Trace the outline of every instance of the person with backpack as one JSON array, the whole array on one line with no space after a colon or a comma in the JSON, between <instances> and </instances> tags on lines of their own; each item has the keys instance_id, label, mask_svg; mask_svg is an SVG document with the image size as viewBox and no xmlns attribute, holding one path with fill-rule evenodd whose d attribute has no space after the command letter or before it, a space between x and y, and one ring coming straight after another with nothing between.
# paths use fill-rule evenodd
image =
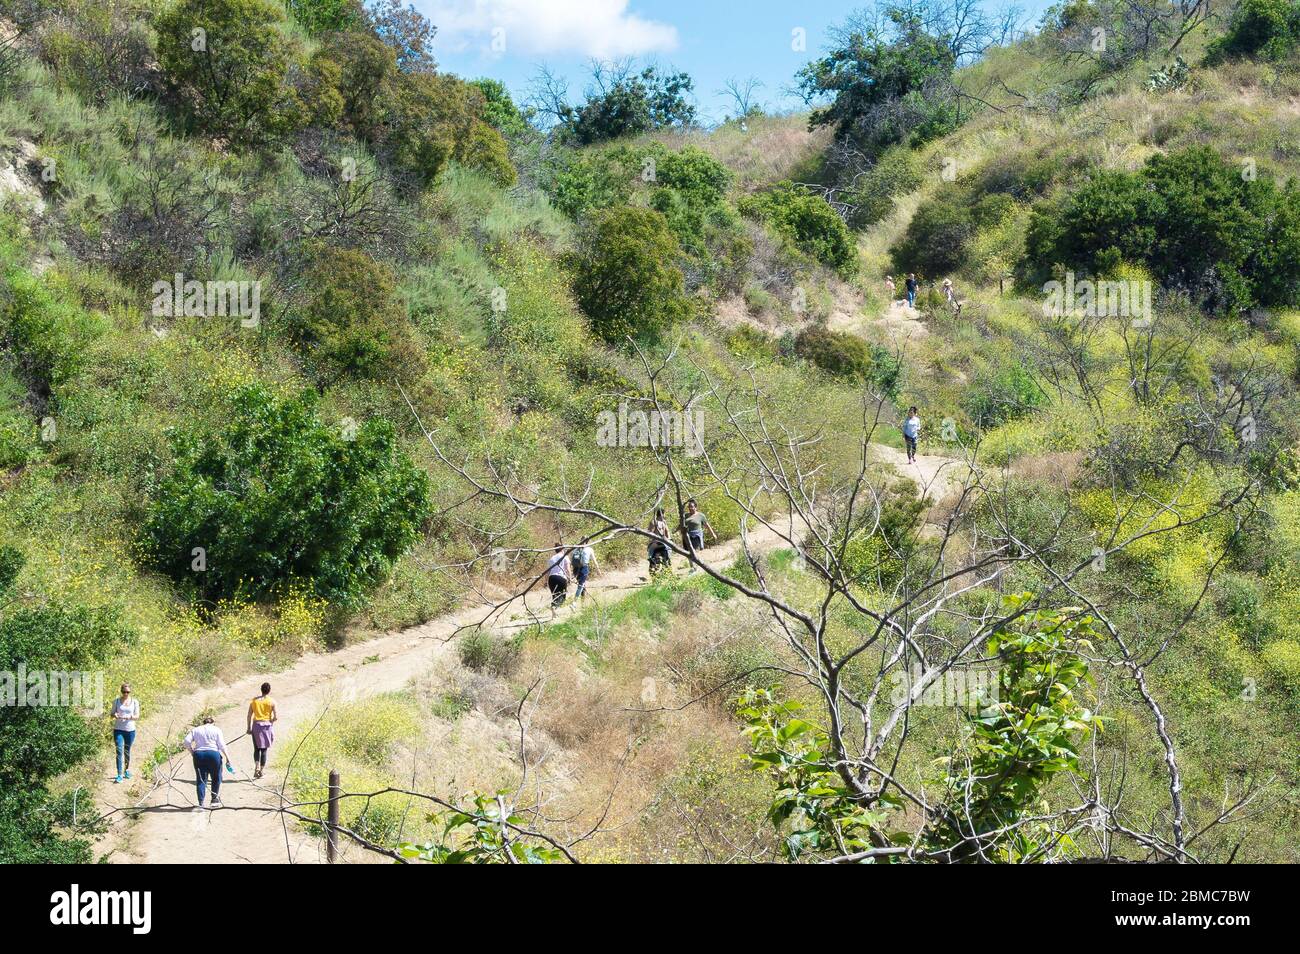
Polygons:
<instances>
[{"instance_id":1,"label":"person with backpack","mask_svg":"<svg viewBox=\"0 0 1300 954\"><path fill-rule=\"evenodd\" d=\"M916 464L917 446L921 424L917 407L913 406L908 409L908 415L902 426L902 432L905 442L909 464Z\"/></svg>"},{"instance_id":2,"label":"person with backpack","mask_svg":"<svg viewBox=\"0 0 1300 954\"><path fill-rule=\"evenodd\" d=\"M575 601L582 598L585 594L587 581L596 564L596 560L593 548L589 545L584 543L574 548L571 554L570 561L573 578L576 583L574 595Z\"/></svg>"},{"instance_id":3,"label":"person with backpack","mask_svg":"<svg viewBox=\"0 0 1300 954\"><path fill-rule=\"evenodd\" d=\"M563 604L566 600L569 580L568 562L563 544L557 541L552 555L548 561L546 573L548 588L551 594L551 605L553 610Z\"/></svg>"},{"instance_id":4,"label":"person with backpack","mask_svg":"<svg viewBox=\"0 0 1300 954\"><path fill-rule=\"evenodd\" d=\"M120 688L121 695L114 699L111 709L111 715L114 721L113 733L116 757L116 773L115 784L131 777L130 768L131 752L136 736L136 723L140 715L140 702L131 696L131 685L123 683Z\"/></svg>"},{"instance_id":5,"label":"person with backpack","mask_svg":"<svg viewBox=\"0 0 1300 954\"><path fill-rule=\"evenodd\" d=\"M669 529L662 508L656 508L654 516L647 527L650 536L648 550L649 569L652 576L660 569L671 569L671 553L668 543Z\"/></svg>"},{"instance_id":6,"label":"person with backpack","mask_svg":"<svg viewBox=\"0 0 1300 954\"><path fill-rule=\"evenodd\" d=\"M200 725L193 727L185 737L184 742L185 748L191 753L196 776L198 803L202 808L209 785L211 789L210 808L222 807L219 795L222 777L223 760L227 771L233 772L223 735L212 716L206 716Z\"/></svg>"},{"instance_id":7,"label":"person with backpack","mask_svg":"<svg viewBox=\"0 0 1300 954\"><path fill-rule=\"evenodd\" d=\"M915 308L916 297L919 289L919 284L914 273L909 273L905 283L907 303L909 308Z\"/></svg>"},{"instance_id":8,"label":"person with backpack","mask_svg":"<svg viewBox=\"0 0 1300 954\"><path fill-rule=\"evenodd\" d=\"M261 694L251 700L247 713L247 734L252 736L254 751L254 779L261 778L264 774L267 758L267 753L274 739L273 724L278 718L274 700L270 696L271 687L269 683L263 683L260 688Z\"/></svg>"},{"instance_id":9,"label":"person with backpack","mask_svg":"<svg viewBox=\"0 0 1300 954\"><path fill-rule=\"evenodd\" d=\"M685 504L685 516L681 527L685 532L688 549L693 553L697 553L703 550L705 546L704 534L706 529L711 536L713 542L717 543L717 535L704 514L699 510L695 499L688 499Z\"/></svg>"}]
</instances>

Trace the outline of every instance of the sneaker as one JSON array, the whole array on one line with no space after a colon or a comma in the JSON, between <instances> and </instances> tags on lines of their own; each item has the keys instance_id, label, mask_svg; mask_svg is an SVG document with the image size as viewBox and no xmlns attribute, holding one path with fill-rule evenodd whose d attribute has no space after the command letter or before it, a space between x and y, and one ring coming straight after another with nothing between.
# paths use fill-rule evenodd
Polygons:
<instances>
[{"instance_id":1,"label":"sneaker","mask_svg":"<svg viewBox=\"0 0 1300 954\"><path fill-rule=\"evenodd\" d=\"M129 770L124 772L123 777L126 779L131 779L132 777L130 772Z\"/></svg>"},{"instance_id":2,"label":"sneaker","mask_svg":"<svg viewBox=\"0 0 1300 954\"><path fill-rule=\"evenodd\" d=\"M113 783L117 784L121 783L123 779L122 775L118 774L115 778L115 782Z\"/></svg>"},{"instance_id":3,"label":"sneaker","mask_svg":"<svg viewBox=\"0 0 1300 954\"><path fill-rule=\"evenodd\" d=\"M210 808L214 809L223 807L223 803L217 798L211 798L209 805Z\"/></svg>"}]
</instances>

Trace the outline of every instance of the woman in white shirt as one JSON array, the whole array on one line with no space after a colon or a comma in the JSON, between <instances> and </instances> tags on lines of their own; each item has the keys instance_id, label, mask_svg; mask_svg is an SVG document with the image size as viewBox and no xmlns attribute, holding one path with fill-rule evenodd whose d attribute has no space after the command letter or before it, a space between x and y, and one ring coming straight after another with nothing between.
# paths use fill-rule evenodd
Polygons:
<instances>
[{"instance_id":1,"label":"woman in white shirt","mask_svg":"<svg viewBox=\"0 0 1300 954\"><path fill-rule=\"evenodd\" d=\"M116 755L116 773L115 784L131 778L130 769L131 750L136 736L136 724L140 714L140 702L131 696L132 691L129 684L122 684L120 688L121 695L114 699L111 709L111 715L114 721L113 732Z\"/></svg>"},{"instance_id":2,"label":"woman in white shirt","mask_svg":"<svg viewBox=\"0 0 1300 954\"><path fill-rule=\"evenodd\" d=\"M569 579L568 562L565 550L561 543L556 543L553 553L548 562L547 571L547 583L552 599L551 604L553 609L561 606L566 600Z\"/></svg>"},{"instance_id":3,"label":"woman in white shirt","mask_svg":"<svg viewBox=\"0 0 1300 954\"><path fill-rule=\"evenodd\" d=\"M206 716L202 724L191 729L183 742L192 755L196 776L198 803L202 807L209 782L211 786L210 808L222 807L219 797L223 761L228 771L232 771L222 732L216 725L213 717Z\"/></svg>"}]
</instances>

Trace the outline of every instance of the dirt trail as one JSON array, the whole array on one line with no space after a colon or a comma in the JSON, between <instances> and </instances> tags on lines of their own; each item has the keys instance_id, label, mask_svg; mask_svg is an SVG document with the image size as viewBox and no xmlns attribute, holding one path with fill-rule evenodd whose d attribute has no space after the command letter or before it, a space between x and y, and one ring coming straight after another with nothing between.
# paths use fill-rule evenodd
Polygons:
<instances>
[{"instance_id":1,"label":"dirt trail","mask_svg":"<svg viewBox=\"0 0 1300 954\"><path fill-rule=\"evenodd\" d=\"M99 805L131 811L115 821L102 847L113 862L144 864L225 863L323 863L324 843L275 810L280 803L281 774L271 769L261 781L251 779L252 743L245 737L229 746L236 772L224 776L221 793L224 808L215 811L197 808L193 768L188 755L176 756L155 770L153 784L138 777L120 785L112 784L111 752L103 762L105 783L99 795ZM265 678L272 682L277 705L276 744L282 749L298 729L312 725L330 704L398 690L454 652L452 638L458 628L483 621L490 608L476 605L423 624L330 652L307 654L290 668L267 677L252 674L236 683L205 688L154 712L146 699L135 747L137 765L162 743L176 740L197 713L211 707L226 738L231 741L245 732L247 704ZM938 501L959 478L959 464L946 458L923 455L911 466L899 450L875 444L876 458L917 479L923 493ZM493 628L502 631L552 619L547 592L540 588L514 600L495 616ZM590 583L590 599L597 603L615 601L647 582L643 564L599 572ZM706 562L717 569L730 564L741 550L739 538L708 549ZM778 533L762 526L748 536L751 548L761 553L783 545ZM339 845L344 860L374 860L343 838ZM571 601L553 618L562 620L576 612ZM678 557L674 571L684 575L688 565Z\"/></svg>"},{"instance_id":2,"label":"dirt trail","mask_svg":"<svg viewBox=\"0 0 1300 954\"><path fill-rule=\"evenodd\" d=\"M117 820L103 846L113 862L145 864L222 863L323 863L324 841L309 835L278 811L280 774L270 769L264 779L253 781L251 740L243 738L229 746L236 772L225 775L220 792L224 807L217 811L197 808L193 768L188 755L178 756L156 769L154 786L138 777L120 785L112 784L111 753L104 763L106 783L98 798L101 807L131 809L133 817ZM151 714L147 699L135 746L137 764L165 740L175 740L195 714L207 707L218 709L217 724L229 741L244 733L247 706L265 677L270 679L277 704L276 745L282 748L301 727L312 725L329 704L397 690L455 651L451 638L459 627L480 622L490 609L476 605L430 622L331 652L305 655L291 668L267 677L252 675L233 684L208 687ZM647 582L643 563L633 567L598 572L589 585L591 601L615 601ZM550 622L549 596L543 587L516 599L498 616L494 629L525 627L532 618ZM733 561L741 549L738 538L708 549L707 564L720 569ZM782 544L778 534L762 526L748 537L752 549L766 551ZM344 860L368 860L365 853L339 841ZM677 575L685 574L688 565L680 557L674 560ZM575 611L571 601L554 618L564 619Z\"/></svg>"}]
</instances>

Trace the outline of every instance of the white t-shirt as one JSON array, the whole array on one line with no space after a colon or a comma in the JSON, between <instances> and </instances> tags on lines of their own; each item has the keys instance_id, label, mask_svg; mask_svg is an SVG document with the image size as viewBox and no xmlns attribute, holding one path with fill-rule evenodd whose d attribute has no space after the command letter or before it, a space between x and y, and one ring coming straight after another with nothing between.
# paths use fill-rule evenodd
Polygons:
<instances>
[{"instance_id":1,"label":"white t-shirt","mask_svg":"<svg viewBox=\"0 0 1300 954\"><path fill-rule=\"evenodd\" d=\"M902 430L905 437L916 438L919 433L919 429L921 425L921 421L918 416L914 415L905 420Z\"/></svg>"},{"instance_id":2,"label":"white t-shirt","mask_svg":"<svg viewBox=\"0 0 1300 954\"><path fill-rule=\"evenodd\" d=\"M204 751L216 751L224 753L225 749L223 733L215 724L202 724L191 729L185 739L186 746L193 752Z\"/></svg>"},{"instance_id":3,"label":"white t-shirt","mask_svg":"<svg viewBox=\"0 0 1300 954\"><path fill-rule=\"evenodd\" d=\"M550 559L548 565L548 576L558 576L568 578L566 555L562 551L553 555Z\"/></svg>"},{"instance_id":4,"label":"white t-shirt","mask_svg":"<svg viewBox=\"0 0 1300 954\"><path fill-rule=\"evenodd\" d=\"M138 699L133 697L124 702L120 696L115 698L110 712L114 719L114 730L131 732L136 730L136 721L139 717L140 711L140 704Z\"/></svg>"}]
</instances>

